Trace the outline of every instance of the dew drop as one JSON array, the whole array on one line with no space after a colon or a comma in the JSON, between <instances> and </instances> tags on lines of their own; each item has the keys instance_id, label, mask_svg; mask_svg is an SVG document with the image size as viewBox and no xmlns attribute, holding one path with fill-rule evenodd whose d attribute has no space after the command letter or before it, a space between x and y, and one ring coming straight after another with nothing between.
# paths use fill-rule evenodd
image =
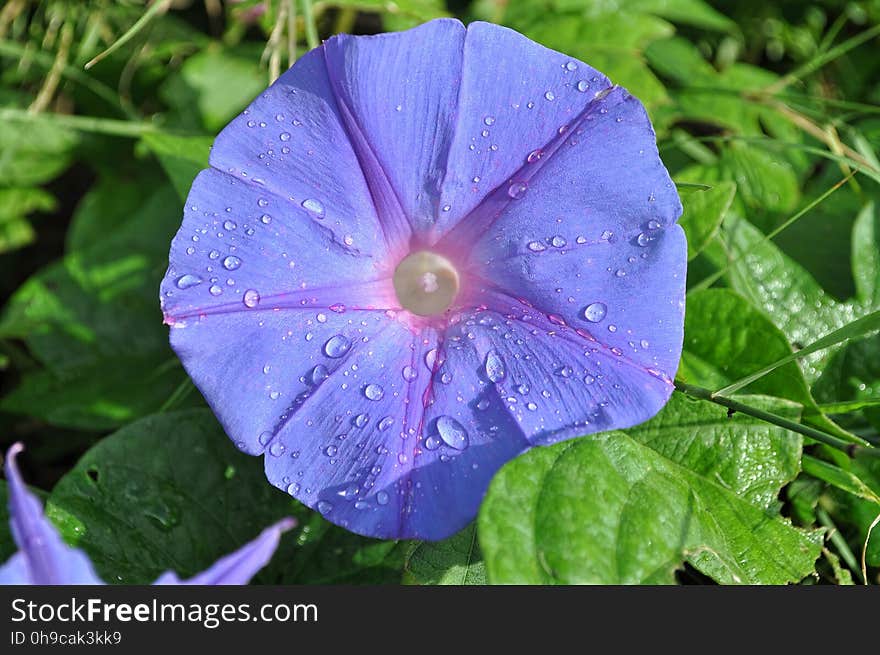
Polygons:
<instances>
[{"instance_id":1,"label":"dew drop","mask_svg":"<svg viewBox=\"0 0 880 655\"><path fill-rule=\"evenodd\" d=\"M643 232L638 235L637 240L638 245L642 247L647 246L655 239L646 233Z\"/></svg>"},{"instance_id":2,"label":"dew drop","mask_svg":"<svg viewBox=\"0 0 880 655\"><path fill-rule=\"evenodd\" d=\"M574 71L578 68L576 63L572 61L568 61L565 65L565 69L568 71Z\"/></svg>"},{"instance_id":3,"label":"dew drop","mask_svg":"<svg viewBox=\"0 0 880 655\"><path fill-rule=\"evenodd\" d=\"M523 197L527 189L527 184L524 182L516 182L511 184L508 188L507 193L510 198L515 199L519 199Z\"/></svg>"},{"instance_id":4,"label":"dew drop","mask_svg":"<svg viewBox=\"0 0 880 655\"><path fill-rule=\"evenodd\" d=\"M527 246L530 251L535 252L541 252L546 250L546 246L542 242L538 241L531 241Z\"/></svg>"},{"instance_id":5,"label":"dew drop","mask_svg":"<svg viewBox=\"0 0 880 655\"><path fill-rule=\"evenodd\" d=\"M223 260L222 264L225 269L230 271L238 269L241 265L241 260L237 257L233 255L229 255Z\"/></svg>"},{"instance_id":6,"label":"dew drop","mask_svg":"<svg viewBox=\"0 0 880 655\"><path fill-rule=\"evenodd\" d=\"M534 163L541 159L544 153L541 149L536 149L529 153L527 157L527 163Z\"/></svg>"},{"instance_id":7,"label":"dew drop","mask_svg":"<svg viewBox=\"0 0 880 655\"><path fill-rule=\"evenodd\" d=\"M406 365L402 370L402 378L408 382L415 380L418 374L416 369L410 365Z\"/></svg>"},{"instance_id":8,"label":"dew drop","mask_svg":"<svg viewBox=\"0 0 880 655\"><path fill-rule=\"evenodd\" d=\"M333 358L338 358L344 356L349 350L351 346L350 340L341 334L338 334L331 337L325 344L323 349L326 356Z\"/></svg>"},{"instance_id":9,"label":"dew drop","mask_svg":"<svg viewBox=\"0 0 880 655\"><path fill-rule=\"evenodd\" d=\"M384 491L379 491L376 495L376 500L377 504L383 506L388 504L389 500L389 494Z\"/></svg>"},{"instance_id":10,"label":"dew drop","mask_svg":"<svg viewBox=\"0 0 880 655\"><path fill-rule=\"evenodd\" d=\"M217 296L221 295L223 291L222 287L221 287L217 285L212 285L209 289L209 293L213 296Z\"/></svg>"},{"instance_id":11,"label":"dew drop","mask_svg":"<svg viewBox=\"0 0 880 655\"><path fill-rule=\"evenodd\" d=\"M269 447L269 453L274 457L278 457L282 455L285 451L285 447L280 441L276 441Z\"/></svg>"},{"instance_id":12,"label":"dew drop","mask_svg":"<svg viewBox=\"0 0 880 655\"><path fill-rule=\"evenodd\" d=\"M263 446L267 445L270 440L272 439L273 435L270 431L264 431L259 435L258 439L259 443Z\"/></svg>"},{"instance_id":13,"label":"dew drop","mask_svg":"<svg viewBox=\"0 0 880 655\"><path fill-rule=\"evenodd\" d=\"M559 235L554 235L551 240L551 245L557 248L561 248L565 246L567 242L565 238Z\"/></svg>"},{"instance_id":14,"label":"dew drop","mask_svg":"<svg viewBox=\"0 0 880 655\"><path fill-rule=\"evenodd\" d=\"M324 450L324 454L329 457L333 457L337 454L338 450L337 446L331 444L327 446Z\"/></svg>"},{"instance_id":15,"label":"dew drop","mask_svg":"<svg viewBox=\"0 0 880 655\"><path fill-rule=\"evenodd\" d=\"M318 511L323 515L327 515L333 510L333 506L330 502L322 500L318 502L316 507Z\"/></svg>"},{"instance_id":16,"label":"dew drop","mask_svg":"<svg viewBox=\"0 0 880 655\"><path fill-rule=\"evenodd\" d=\"M582 80L577 83L576 87L579 92L583 93L587 91L590 87L589 83L585 80Z\"/></svg>"},{"instance_id":17,"label":"dew drop","mask_svg":"<svg viewBox=\"0 0 880 655\"><path fill-rule=\"evenodd\" d=\"M442 441L438 436L434 435L429 435L424 442L424 446L427 450L432 451L437 449L441 445Z\"/></svg>"},{"instance_id":18,"label":"dew drop","mask_svg":"<svg viewBox=\"0 0 880 655\"><path fill-rule=\"evenodd\" d=\"M457 450L463 450L467 448L469 440L467 431L457 420L447 415L442 415L437 420L436 427L441 438L448 446Z\"/></svg>"},{"instance_id":19,"label":"dew drop","mask_svg":"<svg viewBox=\"0 0 880 655\"><path fill-rule=\"evenodd\" d=\"M357 428L363 428L369 421L369 415L364 413L360 413L354 418L353 423Z\"/></svg>"},{"instance_id":20,"label":"dew drop","mask_svg":"<svg viewBox=\"0 0 880 655\"><path fill-rule=\"evenodd\" d=\"M324 365L318 364L312 370L310 377L311 381L314 386L319 384L329 377L329 371Z\"/></svg>"},{"instance_id":21,"label":"dew drop","mask_svg":"<svg viewBox=\"0 0 880 655\"><path fill-rule=\"evenodd\" d=\"M177 279L176 284L179 289L187 289L195 286L201 283L202 279L200 277L190 274L185 274Z\"/></svg>"},{"instance_id":22,"label":"dew drop","mask_svg":"<svg viewBox=\"0 0 880 655\"><path fill-rule=\"evenodd\" d=\"M483 118L483 122L485 125L490 126L494 124L496 119L492 116L487 116Z\"/></svg>"},{"instance_id":23,"label":"dew drop","mask_svg":"<svg viewBox=\"0 0 880 655\"><path fill-rule=\"evenodd\" d=\"M310 198L305 200L301 203L301 206L317 218L320 219L324 218L325 214L325 209L321 202L315 199Z\"/></svg>"},{"instance_id":24,"label":"dew drop","mask_svg":"<svg viewBox=\"0 0 880 655\"><path fill-rule=\"evenodd\" d=\"M284 132L280 133L279 137L281 141L285 142L290 140L291 136L289 132Z\"/></svg>"},{"instance_id":25,"label":"dew drop","mask_svg":"<svg viewBox=\"0 0 880 655\"><path fill-rule=\"evenodd\" d=\"M234 230L237 228L237 224L233 221L229 220L226 220L223 225L224 229L228 230L229 231Z\"/></svg>"},{"instance_id":26,"label":"dew drop","mask_svg":"<svg viewBox=\"0 0 880 655\"><path fill-rule=\"evenodd\" d=\"M380 420L377 426L380 431L385 431L389 429L394 423L394 419L390 416L386 416Z\"/></svg>"},{"instance_id":27,"label":"dew drop","mask_svg":"<svg viewBox=\"0 0 880 655\"><path fill-rule=\"evenodd\" d=\"M552 91L548 91L544 94L544 98L549 101L551 101L555 100L555 95Z\"/></svg>"},{"instance_id":28,"label":"dew drop","mask_svg":"<svg viewBox=\"0 0 880 655\"><path fill-rule=\"evenodd\" d=\"M486 356L485 363L485 368L486 374L490 381L494 383L498 383L504 380L506 373L503 360L495 350L489 350Z\"/></svg>"},{"instance_id":29,"label":"dew drop","mask_svg":"<svg viewBox=\"0 0 880 655\"><path fill-rule=\"evenodd\" d=\"M384 391L383 387L378 384L372 383L367 385L364 389L364 394L366 398L372 401L378 401L382 399L384 395Z\"/></svg>"},{"instance_id":30,"label":"dew drop","mask_svg":"<svg viewBox=\"0 0 880 655\"><path fill-rule=\"evenodd\" d=\"M607 313L607 308L605 304L601 302L595 302L588 305L584 310L583 314L585 319L594 323L602 321L605 317Z\"/></svg>"},{"instance_id":31,"label":"dew drop","mask_svg":"<svg viewBox=\"0 0 880 655\"><path fill-rule=\"evenodd\" d=\"M259 292L253 289L249 289L244 292L242 299L244 305L249 308L254 308L259 304L260 300L260 296Z\"/></svg>"}]
</instances>

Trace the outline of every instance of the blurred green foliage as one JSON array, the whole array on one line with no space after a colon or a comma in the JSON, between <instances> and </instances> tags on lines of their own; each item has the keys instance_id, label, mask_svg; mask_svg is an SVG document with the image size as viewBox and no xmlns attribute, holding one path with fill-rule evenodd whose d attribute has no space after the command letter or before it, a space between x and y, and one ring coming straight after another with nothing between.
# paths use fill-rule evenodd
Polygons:
<instances>
[{"instance_id":1,"label":"blurred green foliage","mask_svg":"<svg viewBox=\"0 0 880 655\"><path fill-rule=\"evenodd\" d=\"M536 450L504 467L494 481L477 523L440 544L383 542L360 538L327 523L264 482L260 462L234 451L169 348L156 295L187 191L217 132L302 53L333 33L401 30L442 15L505 24L546 45L588 62L639 97L650 111L662 157L681 190L690 257L685 347L679 378L712 389L722 388L880 309L880 56L880 0L712 2L708 0L241 0L155 0L8 0L0 9L0 372L0 431L3 446L24 439L27 478L48 492L49 513L67 539L87 550L108 582L145 582L167 567L192 574L285 512L300 518L260 582L402 582L420 584L476 584L488 582L695 582L817 583L880 582L880 536L866 537L880 510L880 463L818 445L791 431L677 393L660 415L638 428ZM880 336L873 330L785 364L744 388L741 400L850 441L880 445ZM0 559L13 551L4 519L0 528Z\"/></svg>"}]
</instances>

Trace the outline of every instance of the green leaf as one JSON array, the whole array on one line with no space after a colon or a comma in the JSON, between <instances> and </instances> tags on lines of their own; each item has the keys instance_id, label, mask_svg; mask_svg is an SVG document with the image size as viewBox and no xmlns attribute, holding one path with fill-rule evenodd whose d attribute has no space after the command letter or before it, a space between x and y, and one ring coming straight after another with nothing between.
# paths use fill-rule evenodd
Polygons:
<instances>
[{"instance_id":1,"label":"green leaf","mask_svg":"<svg viewBox=\"0 0 880 655\"><path fill-rule=\"evenodd\" d=\"M476 522L447 539L439 542L423 542L414 545L406 561L406 572L413 582L426 585L482 585L487 583L485 569L477 540Z\"/></svg>"},{"instance_id":2,"label":"green leaf","mask_svg":"<svg viewBox=\"0 0 880 655\"><path fill-rule=\"evenodd\" d=\"M112 361L100 360L93 365L78 366L55 373L46 369L24 373L20 385L0 399L0 410L37 417L54 425L87 430L109 430L151 413L162 407L166 401L187 378L178 361L172 358L160 363L155 360L155 354L144 357L114 357ZM203 402L198 394L191 394L185 400L185 406L202 406Z\"/></svg>"},{"instance_id":3,"label":"green leaf","mask_svg":"<svg viewBox=\"0 0 880 655\"><path fill-rule=\"evenodd\" d=\"M528 452L512 473L505 467L493 481L479 519L481 543L490 580L495 583L596 583L601 584L672 583L676 569L686 561L721 583L780 584L797 581L811 573L822 543L815 533L802 532L743 499L712 478L706 478L644 446L625 433L613 432L552 446L553 458ZM512 523L502 524L504 512L513 509L503 493L513 485L523 488L519 496L526 496L534 521L516 516ZM504 552L516 540L531 544L533 556L516 560L521 550ZM538 485L533 476L517 477L533 461L537 459Z\"/></svg>"},{"instance_id":4,"label":"green leaf","mask_svg":"<svg viewBox=\"0 0 880 655\"><path fill-rule=\"evenodd\" d=\"M696 191L682 194L683 207L683 214L679 221L687 236L688 252L688 260L693 259L703 250L719 228L726 212L730 207L736 193L736 185L731 182L722 182L704 191Z\"/></svg>"},{"instance_id":5,"label":"green leaf","mask_svg":"<svg viewBox=\"0 0 880 655\"><path fill-rule=\"evenodd\" d=\"M799 182L792 164L783 157L756 147L734 142L724 149L717 164L711 165L694 165L677 174L676 178L685 181L699 182L709 184L732 180L737 186L737 199L746 210L755 210L775 212L790 212L795 206L799 197Z\"/></svg>"},{"instance_id":6,"label":"green leaf","mask_svg":"<svg viewBox=\"0 0 880 655\"><path fill-rule=\"evenodd\" d=\"M858 298L873 307L880 307L880 245L880 213L876 209L876 204L872 201L868 201L859 213L853 226L852 247L852 258L853 276Z\"/></svg>"},{"instance_id":7,"label":"green leaf","mask_svg":"<svg viewBox=\"0 0 880 655\"><path fill-rule=\"evenodd\" d=\"M837 488L858 497L872 502L878 505L877 511L880 512L880 497L873 490L854 474L825 461L808 455L804 455L802 462L804 472Z\"/></svg>"},{"instance_id":8,"label":"green leaf","mask_svg":"<svg viewBox=\"0 0 880 655\"><path fill-rule=\"evenodd\" d=\"M850 440L850 435L824 416L814 400L786 336L764 315L736 293L725 289L709 289L688 294L685 318L685 340L679 376L686 381L713 389L726 387L752 373L773 366L766 376L755 378L750 384L738 386L734 389L746 388L750 392L783 398L800 404L804 409L804 421L821 429Z\"/></svg>"},{"instance_id":9,"label":"green leaf","mask_svg":"<svg viewBox=\"0 0 880 655\"><path fill-rule=\"evenodd\" d=\"M867 313L864 307L850 303L842 303L829 296L804 269L789 258L752 225L743 219L729 217L724 226L731 260L727 275L732 286L756 307L764 311L785 334L789 341L798 348L811 343ZM802 359L806 379L810 382L816 379L837 348L832 347ZM716 259L716 264L727 266L729 261Z\"/></svg>"},{"instance_id":10,"label":"green leaf","mask_svg":"<svg viewBox=\"0 0 880 655\"><path fill-rule=\"evenodd\" d=\"M161 94L168 104L174 108L184 126L191 128L202 127L211 133L217 132L244 109L255 97L265 89L267 80L265 71L259 68L259 51L225 49L218 44L213 43L187 59L178 73L168 77L161 90ZM201 121L194 121L193 116L200 117Z\"/></svg>"},{"instance_id":11,"label":"green leaf","mask_svg":"<svg viewBox=\"0 0 880 655\"><path fill-rule=\"evenodd\" d=\"M214 137L187 137L164 134L150 134L143 137L143 141L156 156L181 199L185 200L189 192L192 182L199 171L208 167L208 157Z\"/></svg>"},{"instance_id":12,"label":"green leaf","mask_svg":"<svg viewBox=\"0 0 880 655\"><path fill-rule=\"evenodd\" d=\"M793 353L789 354L751 374L740 379L719 390L718 395L729 395L748 385L779 368L813 353L849 340L880 330L880 311L876 311L852 322Z\"/></svg>"},{"instance_id":13,"label":"green leaf","mask_svg":"<svg viewBox=\"0 0 880 655\"><path fill-rule=\"evenodd\" d=\"M28 214L37 211L52 211L56 206L56 200L51 194L38 188L0 188L0 254L12 251L27 245L34 241L36 234L27 219Z\"/></svg>"},{"instance_id":14,"label":"green leaf","mask_svg":"<svg viewBox=\"0 0 880 655\"><path fill-rule=\"evenodd\" d=\"M170 239L179 226L181 210L179 201L170 186L156 188L138 209L117 220L102 219L95 225L119 225L99 242L75 251L32 276L15 292L0 319L0 337L23 339L31 355L43 365L44 371L27 372L20 387L2 403L8 411L26 412L62 425L85 429L105 429L160 409L166 396L186 378L181 367L168 368L176 359L168 344L167 328L163 325L157 290L166 265ZM84 234L96 234L98 229L85 228ZM122 363L134 365L123 369Z\"/></svg>"},{"instance_id":15,"label":"green leaf","mask_svg":"<svg viewBox=\"0 0 880 655\"><path fill-rule=\"evenodd\" d=\"M656 418L630 431L606 433L533 450L505 466L493 481L479 515L479 536L491 583L671 583L676 569L686 561L721 583L775 583L796 582L811 572L821 547L818 535L795 529L768 510L782 486L798 473L800 452L800 437L743 415L729 418L723 408L676 394ZM787 404L784 411L793 412L797 407Z\"/></svg>"},{"instance_id":16,"label":"green leaf","mask_svg":"<svg viewBox=\"0 0 880 655\"><path fill-rule=\"evenodd\" d=\"M38 129L22 129L22 125L7 121L0 121L0 185L10 187L27 187L39 185L51 180L67 168L70 163L74 148L78 141L76 134L55 124L47 122Z\"/></svg>"},{"instance_id":17,"label":"green leaf","mask_svg":"<svg viewBox=\"0 0 880 655\"><path fill-rule=\"evenodd\" d=\"M49 497L48 514L67 541L87 551L104 581L115 583L141 584L150 582L167 569L175 570L185 578L195 574L256 536L264 527L285 516L296 516L300 526L285 536L272 564L258 575L257 581L278 583L400 580L400 566L393 558L396 544L362 538L329 524L266 481L260 458L250 457L236 450L208 410L192 410L148 417L130 425L97 443L56 486Z\"/></svg>"}]
</instances>

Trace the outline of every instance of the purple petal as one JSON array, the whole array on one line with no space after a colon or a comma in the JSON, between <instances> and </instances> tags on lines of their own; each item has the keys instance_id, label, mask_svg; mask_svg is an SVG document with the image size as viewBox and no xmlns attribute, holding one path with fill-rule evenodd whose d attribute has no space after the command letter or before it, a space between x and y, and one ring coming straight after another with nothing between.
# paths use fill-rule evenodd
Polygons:
<instances>
[{"instance_id":1,"label":"purple petal","mask_svg":"<svg viewBox=\"0 0 880 655\"><path fill-rule=\"evenodd\" d=\"M153 583L157 585L246 585L254 575L270 561L278 546L281 534L295 526L296 522L293 518L286 518L262 531L259 536L233 553L223 557L206 570L185 581L181 580L176 573L170 571L163 574Z\"/></svg>"},{"instance_id":2,"label":"purple petal","mask_svg":"<svg viewBox=\"0 0 880 655\"><path fill-rule=\"evenodd\" d=\"M505 192L512 183L516 183L515 173L531 159L537 162L543 155L546 147L563 127L573 122L598 93L610 86L609 80L602 74L586 64L535 43L513 30L486 23L475 22L469 25L465 42L455 132L450 148L440 205L449 210L439 212L436 231L443 233L470 213L490 191L503 186Z\"/></svg>"},{"instance_id":3,"label":"purple petal","mask_svg":"<svg viewBox=\"0 0 880 655\"><path fill-rule=\"evenodd\" d=\"M96 574L87 556L81 551L73 548L64 543L54 526L43 516L43 508L38 498L28 491L21 478L14 458L24 447L17 442L6 453L5 472L8 485L11 532L20 550L0 568L0 584L75 585L104 584Z\"/></svg>"},{"instance_id":4,"label":"purple petal","mask_svg":"<svg viewBox=\"0 0 880 655\"><path fill-rule=\"evenodd\" d=\"M393 188L405 221L409 220L418 232L423 232L431 226L438 209L439 191L447 162L447 153L452 137L461 72L465 29L459 21L442 19L430 22L406 32L364 37L341 35L328 40L324 45L327 67L341 105L351 111L349 132L359 152L373 155ZM390 203L376 203L384 221L397 215L388 211Z\"/></svg>"},{"instance_id":5,"label":"purple petal","mask_svg":"<svg viewBox=\"0 0 880 655\"><path fill-rule=\"evenodd\" d=\"M491 412L478 412L476 394L482 386L472 365L450 366L445 360L445 345L431 329L415 336L401 324L394 324L368 344L356 346L350 358L308 397L276 434L268 449L266 468L268 479L336 523L361 534L386 538L443 538L471 521L493 471L528 446L514 423L496 403Z\"/></svg>"},{"instance_id":6,"label":"purple petal","mask_svg":"<svg viewBox=\"0 0 880 655\"><path fill-rule=\"evenodd\" d=\"M490 219L471 254L471 274L493 288L540 310L545 319L581 334L642 368L671 379L677 370L682 344L686 261L684 233L675 222L682 209L674 186L658 157L652 128L640 102L617 87L580 121L572 126L564 142L537 165L538 169L521 198L499 202L500 213L486 214ZM638 396L640 387L635 381L629 392ZM537 222L535 216L548 217Z\"/></svg>"},{"instance_id":7,"label":"purple petal","mask_svg":"<svg viewBox=\"0 0 880 655\"><path fill-rule=\"evenodd\" d=\"M224 129L216 139L210 157L211 166L232 176L250 190L246 204L236 200L234 192L226 204L215 208L218 229L228 220L238 224L240 230L261 227L253 220L266 216L278 221L311 223L315 232L325 232L341 245L351 240L350 250L365 255L382 256L389 242L399 240L400 235L385 233L387 217L377 213L368 173L372 171L351 145L345 110L338 105L326 70L323 49L319 48L305 55ZM293 250L297 241L288 241L285 245ZM190 198L186 205L199 205L196 199Z\"/></svg>"}]
</instances>

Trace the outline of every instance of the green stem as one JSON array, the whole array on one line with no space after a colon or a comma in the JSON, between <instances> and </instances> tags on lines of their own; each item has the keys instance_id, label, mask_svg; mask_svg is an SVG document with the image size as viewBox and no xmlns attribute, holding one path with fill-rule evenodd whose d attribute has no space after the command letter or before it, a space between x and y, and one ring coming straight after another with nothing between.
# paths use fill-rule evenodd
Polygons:
<instances>
[{"instance_id":1,"label":"green stem","mask_svg":"<svg viewBox=\"0 0 880 655\"><path fill-rule=\"evenodd\" d=\"M783 417L748 405L733 399L714 394L711 390L686 383L676 378L674 385L677 390L695 398L711 402L803 435L839 450L851 457L862 455L876 457L880 457L880 449L852 443L806 425L792 421Z\"/></svg>"},{"instance_id":2,"label":"green stem","mask_svg":"<svg viewBox=\"0 0 880 655\"><path fill-rule=\"evenodd\" d=\"M8 121L31 123L51 122L57 125L76 130L116 136L139 138L145 134L158 133L171 133L158 127L150 122L128 121L94 117L53 113L33 114L17 108L6 107L0 109L0 123ZM181 136L194 136L191 134L181 134Z\"/></svg>"},{"instance_id":3,"label":"green stem","mask_svg":"<svg viewBox=\"0 0 880 655\"><path fill-rule=\"evenodd\" d=\"M302 0L303 17L304 21L306 41L309 48L313 49L319 46L320 42L312 2L312 0Z\"/></svg>"}]
</instances>

